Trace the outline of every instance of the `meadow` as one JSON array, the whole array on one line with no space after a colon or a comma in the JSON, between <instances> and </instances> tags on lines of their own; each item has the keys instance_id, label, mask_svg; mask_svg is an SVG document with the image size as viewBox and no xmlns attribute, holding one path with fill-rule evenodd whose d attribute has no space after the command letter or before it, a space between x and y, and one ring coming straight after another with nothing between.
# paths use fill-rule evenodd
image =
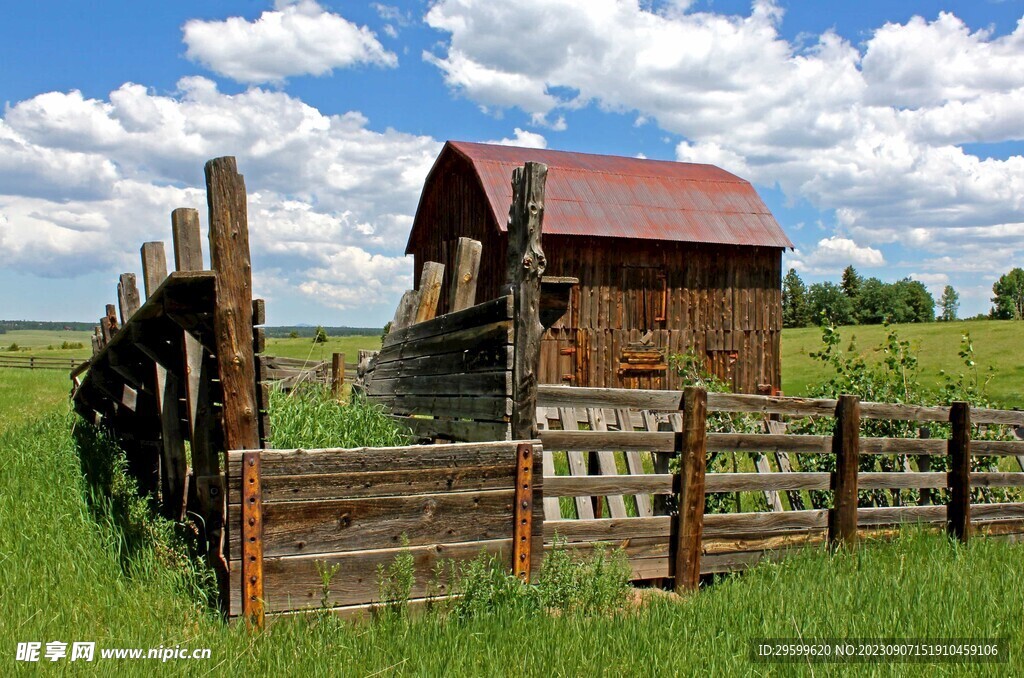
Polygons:
<instances>
[{"instance_id":1,"label":"meadow","mask_svg":"<svg viewBox=\"0 0 1024 678\"><path fill-rule=\"evenodd\" d=\"M387 616L375 622L352 625L322 614L277 620L264 633L252 635L241 625L225 625L206 605L209 577L188 551L189 532L155 517L146 501L135 497L116 446L73 417L66 406L66 383L43 371L0 370L0 385L12 385L0 402L0 615L0 647L10 674L18 641L96 641L97 648L132 647L211 648L211 659L159 661L95 660L110 672L188 675L264 674L313 675L564 675L842 674L851 667L832 664L758 664L751 661L750 644L759 638L956 637L1008 639L1012 665L976 664L968 669L976 675L1006 675L1024 653L1024 581L1018 573L1024 546L978 538L964 548L939 535L907 530L896 541L836 554L813 548L777 564L765 563L741 575L725 577L690 597L650 593L614 613L569 607L556 613L522 603L527 596L506 579L477 578L481 603L459 613L443 609L420 617ZM862 667L878 675L963 675L967 666L954 664L887 664ZM601 594L588 582L575 581L575 596ZM318 411L316 419L334 415L341 426L349 415ZM72 669L67 660L33 669ZM295 407L282 416L300 420L304 414ZM292 435L308 435L300 425ZM27 400L21 407L14 391Z\"/></svg>"},{"instance_id":2,"label":"meadow","mask_svg":"<svg viewBox=\"0 0 1024 678\"><path fill-rule=\"evenodd\" d=\"M991 376L986 393L992 401L1006 408L1024 408L1024 321L981 320L892 325L902 339L909 341L919 360L921 385L940 384L943 378L941 371L954 376L968 370L959 354L962 335L969 334L974 348L978 374L982 381ZM820 327L785 329L782 336L782 357L783 393L794 396L806 395L809 386L819 383L828 373L827 367L809 355L822 348ZM856 351L873 363L882 359L878 348L885 340L887 328L881 325L866 326L845 326L838 328L842 338L842 347L845 351L853 341L856 345Z\"/></svg>"}]
</instances>

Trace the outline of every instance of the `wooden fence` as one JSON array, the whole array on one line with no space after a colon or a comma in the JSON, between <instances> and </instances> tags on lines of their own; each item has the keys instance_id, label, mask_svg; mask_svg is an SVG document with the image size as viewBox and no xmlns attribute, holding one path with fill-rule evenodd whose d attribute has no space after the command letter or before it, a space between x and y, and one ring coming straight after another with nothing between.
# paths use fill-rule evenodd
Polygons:
<instances>
[{"instance_id":1,"label":"wooden fence","mask_svg":"<svg viewBox=\"0 0 1024 678\"><path fill-rule=\"evenodd\" d=\"M206 166L211 270L204 270L198 211L180 208L171 213L175 271L168 274L163 242L144 243L141 250L145 300L142 304L134 273L121 274L117 287L118 307L109 304L93 337L94 356L85 364L72 371L74 408L87 420L105 428L119 440L142 493L155 495L164 514L174 520L192 519L207 543L209 557L220 578L222 602L226 599L228 570L221 549L225 506L223 476L225 449L260 449L268 434L267 389L260 376L267 371L258 356L265 344L263 330L254 327L266 321L263 300L253 300L244 181L231 157L213 159Z\"/></svg>"},{"instance_id":2,"label":"wooden fence","mask_svg":"<svg viewBox=\"0 0 1024 678\"><path fill-rule=\"evenodd\" d=\"M75 370L86 361L80 359L53 357L7 355L0 353L0 368L31 369L47 369L69 371Z\"/></svg>"},{"instance_id":3,"label":"wooden fence","mask_svg":"<svg viewBox=\"0 0 1024 678\"><path fill-rule=\"evenodd\" d=\"M263 375L264 380L285 391L289 391L301 384L309 383L330 386L335 393L340 393L341 387L346 383L353 383L357 376L357 363L345 363L345 353L334 353L332 361L315 361L267 355L263 356L262 363L266 370Z\"/></svg>"},{"instance_id":4,"label":"wooden fence","mask_svg":"<svg viewBox=\"0 0 1024 678\"><path fill-rule=\"evenodd\" d=\"M824 541L845 542L905 523L944 524L950 533L965 541L971 531L1024 538L1024 503L970 503L971 488L1024 487L1024 473L970 472L971 456L1013 456L1024 460L1024 442L972 439L972 425L1024 425L1024 412L970 408L964 402L944 407L862 402L848 395L836 400L707 393L697 388L683 392L541 386L538 397L540 408L556 408L563 430L544 430L539 435L545 449L545 541L550 544L557 535L572 544L603 542L623 545L637 579L675 577L677 589L695 587L698 575L744 568L768 555L776 557L793 548ZM720 492L794 492L804 490L832 490L832 507L772 512L705 514L705 494ZM705 473L707 453L736 451L767 454L778 452L836 456L836 472L783 472ZM835 418L833 435L718 433L707 431L707 412ZM878 419L951 423L950 440L860 437L861 419ZM949 489L947 505L858 507L858 490L904 488ZM861 455L906 455L920 460L943 454L949 458L950 472L858 472ZM555 475L555 460L565 453L568 475ZM563 512L558 498L571 496L574 510ZM622 454L627 474L619 474L615 454ZM595 517L595 506L607 506L610 517ZM679 471L668 473L668 459L679 459ZM623 497L634 497L634 509L629 517ZM659 414L674 430L658 430ZM610 413L614 426L604 420ZM634 430L638 419L643 430Z\"/></svg>"},{"instance_id":5,"label":"wooden fence","mask_svg":"<svg viewBox=\"0 0 1024 678\"><path fill-rule=\"evenodd\" d=\"M402 552L413 556L415 581L411 594L414 605L431 595L446 595L452 570L441 566L477 557L482 552L498 556L521 577L528 580L542 557L542 518L539 499L542 495L542 450L536 441L338 450L261 450L229 452L227 471L229 529L228 548L232 574L230 616L244 615L260 625L264 614L328 607L345 616L364 614L381 602L378 590L378 567L388 568ZM324 584L323 573L333 573Z\"/></svg>"}]
</instances>

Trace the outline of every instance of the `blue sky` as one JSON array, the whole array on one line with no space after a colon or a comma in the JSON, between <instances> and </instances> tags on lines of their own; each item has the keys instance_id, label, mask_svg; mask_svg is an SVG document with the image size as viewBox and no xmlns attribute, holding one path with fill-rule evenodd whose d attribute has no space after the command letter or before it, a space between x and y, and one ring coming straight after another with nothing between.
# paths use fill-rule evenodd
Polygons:
<instances>
[{"instance_id":1,"label":"blue sky","mask_svg":"<svg viewBox=\"0 0 1024 678\"><path fill-rule=\"evenodd\" d=\"M218 155L236 155L249 189L256 293L268 299L268 322L368 326L384 324L411 278L411 262L402 255L423 177L446 138L718 164L752 181L796 245L784 258L809 281L834 279L847 264L887 280L911 275L937 293L948 283L961 293L961 316L987 311L993 280L1024 260L1024 27L1024 2L777 2L572 0L353 2L262 0L155 3L38 0L5 4L0 30L0 100L0 318L89 320L113 299L117 273L138 270L138 246L145 240L169 240L169 212L176 206L197 206L205 223L202 163Z\"/></svg>"}]
</instances>

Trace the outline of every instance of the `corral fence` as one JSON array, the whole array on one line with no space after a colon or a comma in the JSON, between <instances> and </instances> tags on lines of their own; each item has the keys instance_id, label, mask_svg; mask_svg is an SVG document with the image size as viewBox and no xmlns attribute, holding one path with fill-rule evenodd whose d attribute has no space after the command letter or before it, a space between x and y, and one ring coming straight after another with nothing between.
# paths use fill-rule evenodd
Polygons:
<instances>
[{"instance_id":1,"label":"corral fence","mask_svg":"<svg viewBox=\"0 0 1024 678\"><path fill-rule=\"evenodd\" d=\"M65 371L74 370L86 362L80 359L42 356L27 356L5 355L0 352L0 368L25 369L40 369L61 370Z\"/></svg>"},{"instance_id":2,"label":"corral fence","mask_svg":"<svg viewBox=\"0 0 1024 678\"><path fill-rule=\"evenodd\" d=\"M266 369L264 376L265 380L280 389L287 392L303 384L311 384L330 386L334 395L340 395L344 384L355 382L357 375L357 363L345 363L345 353L334 353L330 361L314 360L316 361L268 355L262 356L262 363Z\"/></svg>"}]
</instances>

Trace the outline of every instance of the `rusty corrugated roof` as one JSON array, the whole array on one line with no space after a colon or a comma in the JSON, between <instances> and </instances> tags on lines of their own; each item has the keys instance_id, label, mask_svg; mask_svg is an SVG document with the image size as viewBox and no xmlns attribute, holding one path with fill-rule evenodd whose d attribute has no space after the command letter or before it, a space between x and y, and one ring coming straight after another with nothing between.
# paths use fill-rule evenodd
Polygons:
<instances>
[{"instance_id":1,"label":"rusty corrugated roof","mask_svg":"<svg viewBox=\"0 0 1024 678\"><path fill-rule=\"evenodd\" d=\"M545 196L544 233L779 247L793 247L791 242L750 183L716 166L465 142L448 141L441 153L456 152L468 160L477 172L499 228L504 230L512 197L510 180L513 169L527 161L542 162L549 167Z\"/></svg>"}]
</instances>

